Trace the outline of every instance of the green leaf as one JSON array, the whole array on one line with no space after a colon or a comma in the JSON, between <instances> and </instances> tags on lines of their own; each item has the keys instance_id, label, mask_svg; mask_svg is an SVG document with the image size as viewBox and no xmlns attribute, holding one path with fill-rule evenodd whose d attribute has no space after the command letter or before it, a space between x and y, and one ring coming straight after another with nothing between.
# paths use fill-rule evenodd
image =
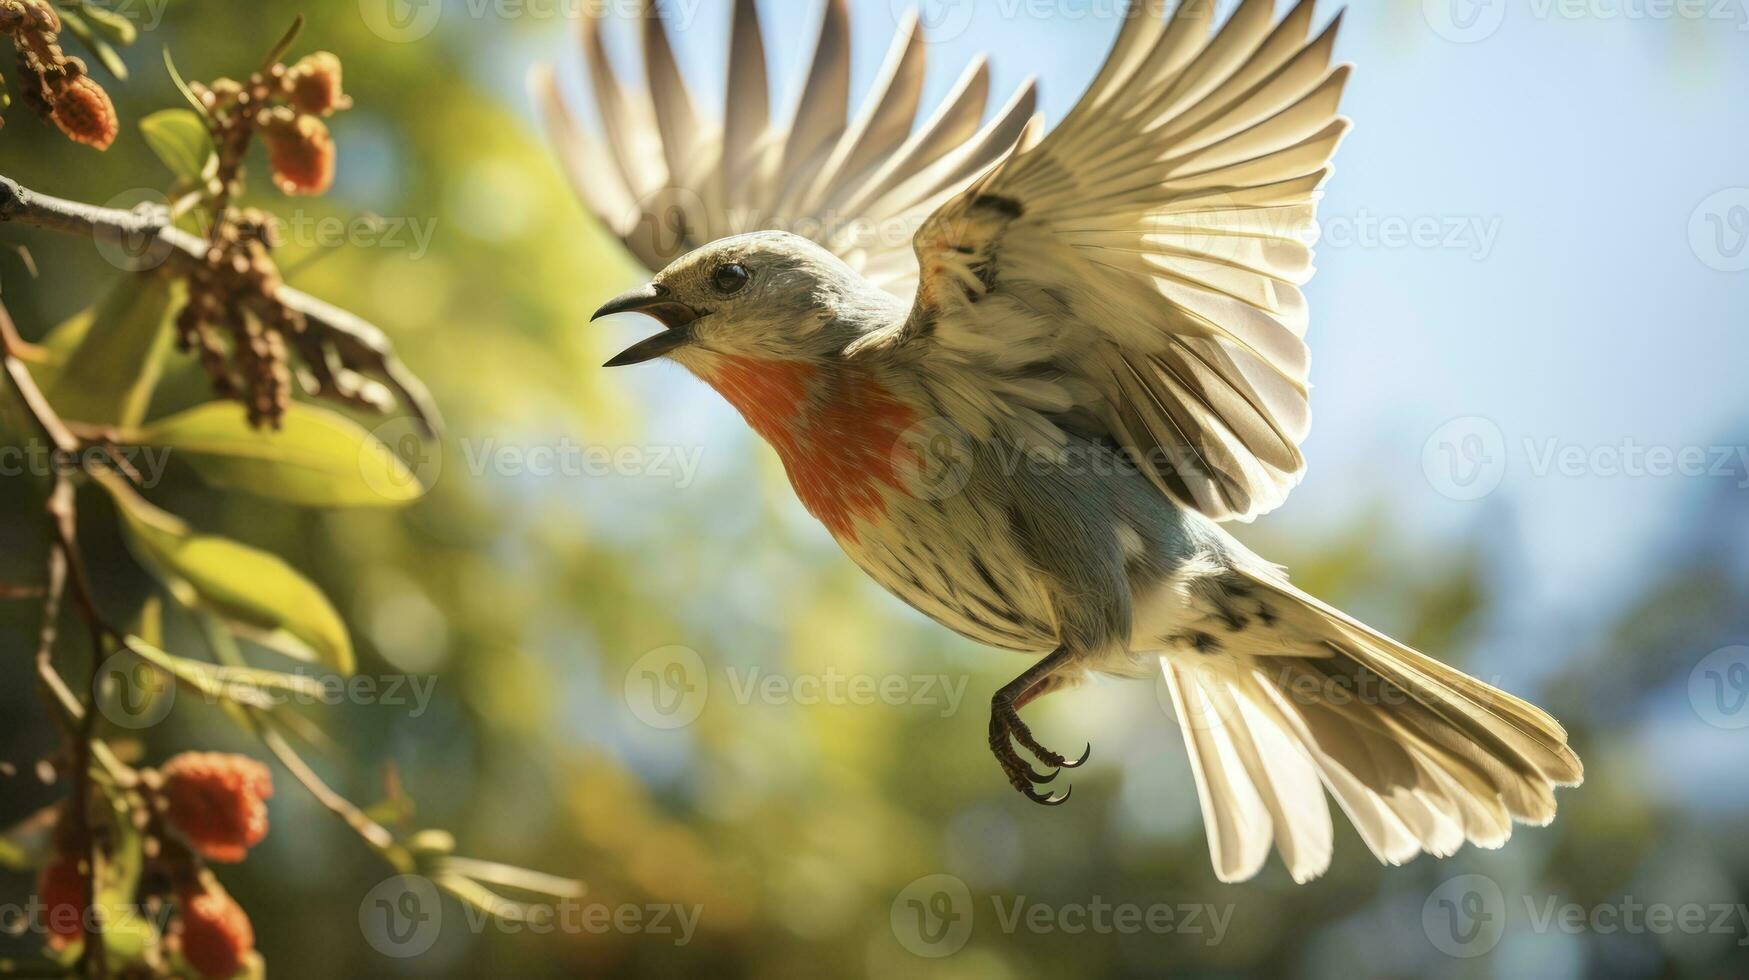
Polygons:
<instances>
[{"instance_id":1,"label":"green leaf","mask_svg":"<svg viewBox=\"0 0 1749 980\"><path fill-rule=\"evenodd\" d=\"M62 9L59 13L63 28L94 54L110 73L119 80L126 81L128 77L128 70L119 55L107 41L97 35L91 24L77 11ZM96 8L86 8L87 13Z\"/></svg>"},{"instance_id":2,"label":"green leaf","mask_svg":"<svg viewBox=\"0 0 1749 980\"><path fill-rule=\"evenodd\" d=\"M88 324L78 327L79 316L62 328L78 338L45 394L63 418L86 423L133 426L143 418L171 341L172 282L163 274L135 274L124 276L92 312Z\"/></svg>"},{"instance_id":3,"label":"green leaf","mask_svg":"<svg viewBox=\"0 0 1749 980\"><path fill-rule=\"evenodd\" d=\"M256 668L224 666L172 655L136 636L127 636L123 643L129 651L173 677L179 682L211 700L230 702L251 707L270 709L280 702L279 694L294 694L314 698L323 695L323 684L316 678Z\"/></svg>"},{"instance_id":4,"label":"green leaf","mask_svg":"<svg viewBox=\"0 0 1749 980\"><path fill-rule=\"evenodd\" d=\"M244 406L233 402L212 402L152 423L123 437L129 442L167 447L194 467L206 483L222 489L237 490L298 505L318 507L379 507L404 505L423 495L425 487L401 459L362 427L335 412L297 402L290 406L278 432L250 428Z\"/></svg>"},{"instance_id":5,"label":"green leaf","mask_svg":"<svg viewBox=\"0 0 1749 980\"><path fill-rule=\"evenodd\" d=\"M180 179L192 182L199 179L214 149L205 123L199 115L188 109L166 109L151 114L142 119L139 124L143 136L150 147L162 162Z\"/></svg>"},{"instance_id":6,"label":"green leaf","mask_svg":"<svg viewBox=\"0 0 1749 980\"><path fill-rule=\"evenodd\" d=\"M25 872L32 869L32 863L28 854L16 843L0 837L0 868L15 872Z\"/></svg>"},{"instance_id":7,"label":"green leaf","mask_svg":"<svg viewBox=\"0 0 1749 980\"><path fill-rule=\"evenodd\" d=\"M196 533L180 519L149 504L115 473L101 472L95 475L116 501L135 553L156 572L180 603L223 618L232 629L286 655L324 664L343 675L354 670L354 651L345 625L322 592L285 562L272 554L220 537Z\"/></svg>"},{"instance_id":8,"label":"green leaf","mask_svg":"<svg viewBox=\"0 0 1749 980\"><path fill-rule=\"evenodd\" d=\"M137 39L138 31L133 23L126 15L100 7L85 0L76 0L80 15L99 31L115 43L125 46L133 44Z\"/></svg>"},{"instance_id":9,"label":"green leaf","mask_svg":"<svg viewBox=\"0 0 1749 980\"><path fill-rule=\"evenodd\" d=\"M484 884L506 887L520 891L558 898L583 896L588 890L582 882L501 863L461 857L446 857L437 864L442 872L458 874Z\"/></svg>"}]
</instances>

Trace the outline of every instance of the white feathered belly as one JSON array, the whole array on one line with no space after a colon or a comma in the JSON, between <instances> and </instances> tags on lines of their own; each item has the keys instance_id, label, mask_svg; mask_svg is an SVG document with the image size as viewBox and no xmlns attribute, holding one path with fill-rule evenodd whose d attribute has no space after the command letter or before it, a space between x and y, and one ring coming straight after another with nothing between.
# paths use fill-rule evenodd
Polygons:
<instances>
[{"instance_id":1,"label":"white feathered belly","mask_svg":"<svg viewBox=\"0 0 1749 980\"><path fill-rule=\"evenodd\" d=\"M1044 653L1057 647L1057 634L1045 589L1012 539L987 522L965 501L933 501L896 493L889 496L887 513L879 520L857 522L855 539L840 535L838 541L852 560L884 588L933 620L977 642L1004 649Z\"/></svg>"}]
</instances>

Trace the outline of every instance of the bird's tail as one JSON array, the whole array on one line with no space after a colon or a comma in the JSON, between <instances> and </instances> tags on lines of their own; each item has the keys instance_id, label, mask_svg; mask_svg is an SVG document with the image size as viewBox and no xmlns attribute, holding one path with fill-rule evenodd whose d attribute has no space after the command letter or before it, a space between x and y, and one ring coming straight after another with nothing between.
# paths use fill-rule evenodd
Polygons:
<instances>
[{"instance_id":1,"label":"bird's tail","mask_svg":"<svg viewBox=\"0 0 1749 980\"><path fill-rule=\"evenodd\" d=\"M1202 807L1215 872L1222 881L1246 880L1261 868L1273 840L1295 881L1307 881L1328 869L1332 850L1332 825L1323 792L1327 787L1378 859L1395 866L1424 851L1440 856L1452 855L1466 840L1493 849L1508 840L1513 820L1544 826L1555 816L1554 787L1581 783L1582 767L1558 722L1536 707L1400 644L1290 585L1272 570L1227 571L1216 584L1227 625L1220 651L1182 649L1160 655L1165 684L1182 727Z\"/></svg>"}]
</instances>

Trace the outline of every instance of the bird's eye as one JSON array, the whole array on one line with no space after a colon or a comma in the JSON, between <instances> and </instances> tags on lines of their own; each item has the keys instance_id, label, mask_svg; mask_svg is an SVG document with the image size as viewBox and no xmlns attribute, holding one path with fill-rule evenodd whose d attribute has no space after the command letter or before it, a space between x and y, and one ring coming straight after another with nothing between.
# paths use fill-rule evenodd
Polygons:
<instances>
[{"instance_id":1,"label":"bird's eye","mask_svg":"<svg viewBox=\"0 0 1749 980\"><path fill-rule=\"evenodd\" d=\"M743 289L751 281L751 273L742 265L735 263L720 265L713 273L712 280L714 288L723 295L732 295Z\"/></svg>"}]
</instances>

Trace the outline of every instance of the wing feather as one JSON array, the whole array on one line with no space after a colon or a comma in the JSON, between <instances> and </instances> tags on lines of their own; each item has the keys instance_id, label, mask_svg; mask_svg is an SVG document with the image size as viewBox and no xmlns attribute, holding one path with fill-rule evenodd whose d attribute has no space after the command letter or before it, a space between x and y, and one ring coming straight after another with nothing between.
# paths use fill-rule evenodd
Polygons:
<instances>
[{"instance_id":1,"label":"wing feather","mask_svg":"<svg viewBox=\"0 0 1749 980\"><path fill-rule=\"evenodd\" d=\"M1093 85L1058 127L1033 146L1023 145L944 203L919 230L914 244L923 276L909 320L889 341L894 350L908 350L942 384L983 384L1019 377L1056 378L1055 390L1078 393L1072 416L1081 428L1090 417L1142 462L1163 493L1216 519L1249 519L1280 504L1304 471L1299 445L1309 429L1308 309L1300 287L1311 277L1316 196L1349 123L1335 115L1350 69L1330 65L1340 17L1313 36L1313 0L1302 0L1277 22L1272 0L1246 0L1216 29L1207 0L1181 0L1168 16L1159 0L1137 0ZM963 420L975 431L1048 409L994 393L977 407L987 418ZM1407 816L1426 832L1432 816L1405 802Z\"/></svg>"},{"instance_id":2,"label":"wing feather","mask_svg":"<svg viewBox=\"0 0 1749 980\"><path fill-rule=\"evenodd\" d=\"M807 236L838 254L877 285L907 299L916 289L919 265L906 237L882 230L884 222L912 230L961 189L1008 155L1026 135L1037 101L1029 79L987 123L982 121L990 96L990 72L982 56L971 61L946 99L914 130L921 106L926 45L915 13L903 19L875 84L851 118L851 27L845 0L824 0L819 31L806 77L786 123L772 120L766 41L755 0L736 0L732 11L725 102L720 119L706 117L689 93L659 7L646 1L640 5L644 85L625 85L606 57L600 17L582 17L581 49L601 131L598 139L576 120L546 65L531 70L530 86L567 175L588 209L652 271L719 237L754 230L786 230Z\"/></svg>"}]
</instances>

